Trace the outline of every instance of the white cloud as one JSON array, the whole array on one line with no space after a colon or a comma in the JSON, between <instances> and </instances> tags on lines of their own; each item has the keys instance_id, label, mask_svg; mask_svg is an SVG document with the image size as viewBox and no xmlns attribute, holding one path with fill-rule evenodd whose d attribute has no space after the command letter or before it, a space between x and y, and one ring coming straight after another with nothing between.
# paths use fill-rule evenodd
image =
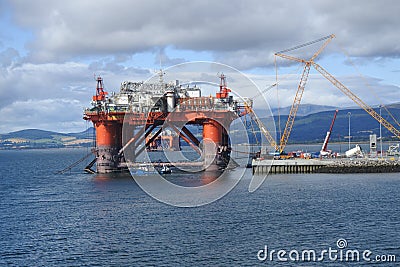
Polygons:
<instances>
[{"instance_id":1,"label":"white cloud","mask_svg":"<svg viewBox=\"0 0 400 267\"><path fill-rule=\"evenodd\" d=\"M336 78L352 92L368 105L374 106L373 105L393 103L398 97L400 91L400 87L394 85L386 84L381 80L370 77L362 77L355 75L349 76L337 76ZM306 104L312 104L334 106L341 107L358 106L351 99L318 73L312 73L309 76L304 92L301 103ZM266 93L266 97L272 107L278 107L278 103L280 107L291 106L298 87L298 84L300 79L299 75L291 75L280 81L278 88L278 93L279 97L277 97L277 93L275 88ZM271 76L270 82L273 78Z\"/></svg>"},{"instance_id":2,"label":"white cloud","mask_svg":"<svg viewBox=\"0 0 400 267\"><path fill-rule=\"evenodd\" d=\"M2 115L0 130L1 133L27 128L39 128L47 130L56 130L65 132L69 132L75 130L83 130L85 125L82 119L82 113L84 107L90 106L91 97L95 92L96 83L93 76L95 71L87 64L76 62L67 62L65 63L45 63L41 64L25 63L12 64L6 67L0 68L0 112ZM115 71L115 66L104 64L101 68L97 68L97 74L101 74L104 78L106 90L113 91L118 91L120 83L125 80L144 80L149 74L148 70L122 67L123 71L119 72Z\"/></svg>"},{"instance_id":3,"label":"white cloud","mask_svg":"<svg viewBox=\"0 0 400 267\"><path fill-rule=\"evenodd\" d=\"M81 105L81 101L74 99L50 99L34 100L30 99L25 101L17 101L5 107L0 109L0 112L3 117L0 127L0 132L3 133L29 128L50 130L57 131L68 131L68 129L80 131L85 128L85 123L82 121L78 122L77 118L81 118L83 109Z\"/></svg>"},{"instance_id":4,"label":"white cloud","mask_svg":"<svg viewBox=\"0 0 400 267\"><path fill-rule=\"evenodd\" d=\"M114 1L58 1L46 0L30 1L16 0L5 4L1 2L0 16L10 16L10 23L25 33L21 40L29 43L17 45L27 50L10 47L6 39L9 34L5 30L0 36L0 110L2 115L1 132L30 127L52 130L71 131L80 127L82 108L88 106L95 89L94 73L103 76L106 90L117 91L121 82L125 80L146 80L154 71L142 67L153 61L157 67L161 57L163 67L187 61L187 56L194 60L205 60L200 57L206 53L218 61L242 70L273 66L273 52L334 33L338 36L328 48L321 57L344 47L357 62L384 62L386 58L399 59L400 49L396 34L400 25L399 4L396 0L383 1L319 1L315 0L295 1L182 1L178 0L162 1L151 0L145 1L118 0ZM370 105L398 101L399 87L387 83L399 83L395 80L387 81L366 76L366 80L376 92L372 94L361 78L350 74L344 76L342 72L338 78ZM310 75L303 99L303 103L330 105L353 105L351 101L322 77L314 73ZM298 74L290 77L279 85L279 106L291 105L300 78ZM271 67L264 75L249 75L262 89L276 81ZM245 83L240 84L236 77L228 77L228 81L238 88L241 95L252 96L259 94ZM277 93L273 88L266 95L269 104L274 107L278 105ZM144 63L139 55L147 53L156 57ZM200 76L183 76L188 80L205 77ZM219 70L215 69L211 75L214 80ZM13 42L17 42L17 33L12 33ZM69 113L61 112L63 107L68 107ZM257 98L255 103L262 105L261 98ZM12 14L5 14L10 5ZM173 56L168 54L169 49L173 49ZM26 38L26 32L31 32L30 38ZM290 63L281 61L281 67ZM399 70L396 64L393 70ZM376 94L383 100L377 100Z\"/></svg>"},{"instance_id":5,"label":"white cloud","mask_svg":"<svg viewBox=\"0 0 400 267\"><path fill-rule=\"evenodd\" d=\"M345 47L353 56L382 57L400 56L400 49L395 34L400 24L400 18L397 13L400 4L396 1L343 1L262 1L183 1L132 1L128 0L112 1L49 1L41 1L13 1L16 19L19 24L34 31L36 38L30 43L31 59L40 62L69 59L73 57L90 54L94 55L116 53L132 54L152 49L156 47L165 47L171 45L179 49L198 51L208 50L215 53L216 58L228 63L237 59L239 64L233 66L246 68L264 65L271 62L270 56L272 52L333 33L337 35L341 46Z\"/></svg>"}]
</instances>

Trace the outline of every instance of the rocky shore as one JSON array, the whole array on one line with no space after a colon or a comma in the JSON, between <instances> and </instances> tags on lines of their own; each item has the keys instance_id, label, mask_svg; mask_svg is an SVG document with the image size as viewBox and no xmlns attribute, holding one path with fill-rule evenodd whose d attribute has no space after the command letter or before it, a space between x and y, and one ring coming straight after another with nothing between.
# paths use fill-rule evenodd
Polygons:
<instances>
[{"instance_id":1,"label":"rocky shore","mask_svg":"<svg viewBox=\"0 0 400 267\"><path fill-rule=\"evenodd\" d=\"M331 164L326 165L314 171L316 173L383 173L400 172L400 160L389 160L385 159L381 160L382 159L374 160L358 159L356 160L349 160L337 161Z\"/></svg>"}]
</instances>

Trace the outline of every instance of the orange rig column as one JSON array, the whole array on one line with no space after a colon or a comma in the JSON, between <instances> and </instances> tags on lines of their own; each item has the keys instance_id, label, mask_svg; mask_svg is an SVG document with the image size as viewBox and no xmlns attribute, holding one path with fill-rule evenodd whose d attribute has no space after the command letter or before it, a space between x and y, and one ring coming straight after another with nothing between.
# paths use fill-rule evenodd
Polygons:
<instances>
[{"instance_id":1,"label":"orange rig column","mask_svg":"<svg viewBox=\"0 0 400 267\"><path fill-rule=\"evenodd\" d=\"M119 165L120 159L118 153L122 146L122 124L117 122L109 121L100 121L95 123L97 146L96 144L97 172L102 173L114 172L119 170L118 163Z\"/></svg>"},{"instance_id":2,"label":"orange rig column","mask_svg":"<svg viewBox=\"0 0 400 267\"><path fill-rule=\"evenodd\" d=\"M226 152L228 148L228 137L226 131L223 126L216 121L210 119L205 121L203 125L203 147L204 163L207 170L217 170L221 167L226 167L229 157L223 152Z\"/></svg>"}]
</instances>

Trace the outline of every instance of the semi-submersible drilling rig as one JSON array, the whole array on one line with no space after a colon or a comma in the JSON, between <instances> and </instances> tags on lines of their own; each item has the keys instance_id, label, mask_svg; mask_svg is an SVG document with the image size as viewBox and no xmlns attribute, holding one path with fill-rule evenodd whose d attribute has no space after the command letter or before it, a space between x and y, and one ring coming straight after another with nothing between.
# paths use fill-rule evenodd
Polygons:
<instances>
[{"instance_id":1,"label":"semi-submersible drilling rig","mask_svg":"<svg viewBox=\"0 0 400 267\"><path fill-rule=\"evenodd\" d=\"M181 139L189 144L200 156L200 161L203 167L208 170L225 168L230 160L231 145L228 131L232 121L246 114L246 110L252 106L252 99L235 99L230 94L231 90L227 86L225 75L221 74L219 89L215 96L203 96L200 88L196 86L181 85L178 80L167 83L163 82L161 71L159 81L153 83L137 82L122 82L119 93L108 94L104 89L102 77L97 77L96 93L93 97L92 108L87 108L84 112L84 119L93 122L96 134L95 160L91 163L96 162L97 173L106 173L127 170L127 167L133 166L139 162L135 159L142 153L148 149L150 145L163 131L167 127L176 133ZM203 130L201 141L192 133L187 125L200 125ZM179 164L173 162L169 165ZM89 165L87 172L91 170Z\"/></svg>"}]
</instances>

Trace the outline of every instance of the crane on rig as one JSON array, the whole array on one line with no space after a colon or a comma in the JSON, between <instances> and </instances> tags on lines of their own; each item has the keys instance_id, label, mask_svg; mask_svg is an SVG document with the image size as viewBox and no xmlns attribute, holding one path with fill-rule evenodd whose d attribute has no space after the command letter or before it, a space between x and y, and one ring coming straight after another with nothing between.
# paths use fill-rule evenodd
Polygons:
<instances>
[{"instance_id":1,"label":"crane on rig","mask_svg":"<svg viewBox=\"0 0 400 267\"><path fill-rule=\"evenodd\" d=\"M269 142L270 144L277 152L282 153L289 139L293 127L297 112L301 102L302 97L311 67L312 66L336 87L357 104L382 125L395 135L396 137L400 139L400 130L396 128L373 109L352 92L325 69L314 61L318 56L335 36L332 34L325 37L284 50L275 53L274 55L282 58L299 62L304 64L303 72L298 86L296 94L291 107L286 125L279 144L277 144L271 133L266 129L251 109L247 110L248 113L253 113L256 123L259 125L262 132ZM308 60L285 54L285 53L314 44L323 41L324 41L321 47Z\"/></svg>"},{"instance_id":2,"label":"crane on rig","mask_svg":"<svg viewBox=\"0 0 400 267\"><path fill-rule=\"evenodd\" d=\"M258 126L259 126L260 130L266 138L272 148L274 148L276 152L277 151L279 150L279 146L275 141L275 139L272 134L268 130L255 113L253 109L250 107L246 105L245 104L246 113L251 115L252 120L254 120L255 121Z\"/></svg>"},{"instance_id":3,"label":"crane on rig","mask_svg":"<svg viewBox=\"0 0 400 267\"><path fill-rule=\"evenodd\" d=\"M266 138L269 143L273 149L274 148L276 152L277 151L279 150L279 146L276 142L274 137L266 127L261 121L256 114L252 108L248 103L244 102L245 113L250 115L251 119L255 121L255 122L258 126L260 130ZM277 83L274 83L265 89L257 95L255 96L258 96L267 91L271 89L277 85Z\"/></svg>"}]
</instances>

